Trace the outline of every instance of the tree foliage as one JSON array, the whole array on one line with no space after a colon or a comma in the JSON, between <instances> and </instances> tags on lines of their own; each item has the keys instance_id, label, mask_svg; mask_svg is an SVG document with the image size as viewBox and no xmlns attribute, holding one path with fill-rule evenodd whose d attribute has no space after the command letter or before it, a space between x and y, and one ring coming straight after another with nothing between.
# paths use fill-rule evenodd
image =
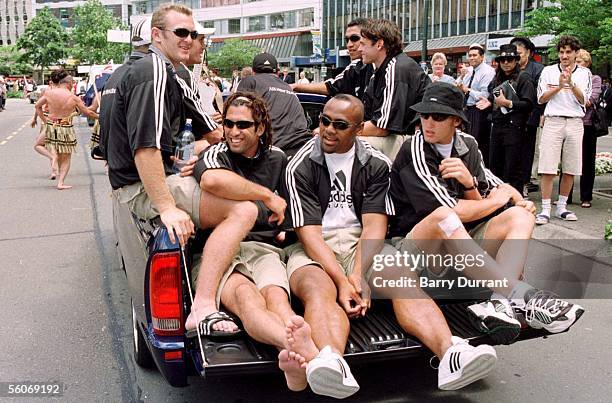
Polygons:
<instances>
[{"instance_id":1,"label":"tree foliage","mask_svg":"<svg viewBox=\"0 0 612 403\"><path fill-rule=\"evenodd\" d=\"M612 56L611 50L612 46L612 11L612 2L608 0L556 0L552 6L537 8L528 14L522 33L528 36L534 36L546 34L551 34L555 36L555 41L562 35L571 35L577 37L585 49L592 53L594 65L600 65L609 61ZM556 57L556 49L552 48L550 52L552 57Z\"/></svg>"},{"instance_id":2,"label":"tree foliage","mask_svg":"<svg viewBox=\"0 0 612 403\"><path fill-rule=\"evenodd\" d=\"M24 60L24 52L19 50L18 45L9 45L5 46L0 46L0 75L30 75L33 69L31 65Z\"/></svg>"},{"instance_id":3,"label":"tree foliage","mask_svg":"<svg viewBox=\"0 0 612 403\"><path fill-rule=\"evenodd\" d=\"M209 67L220 69L220 75L227 77L231 76L233 69L241 69L246 66L251 66L254 56L261 52L260 48L257 47L246 41L239 39L230 39L225 41L222 47L217 52L208 55L208 63Z\"/></svg>"},{"instance_id":4,"label":"tree foliage","mask_svg":"<svg viewBox=\"0 0 612 403\"><path fill-rule=\"evenodd\" d=\"M129 53L129 45L125 44L107 42L107 30L114 29L130 29L121 25L121 21L117 18L113 16L112 12L106 9L99 0L89 0L83 5L79 6L74 9L74 17L75 25L71 33L71 39L73 43L73 47L70 54L82 64L100 64L107 63L111 60L117 62L121 62L128 51Z\"/></svg>"},{"instance_id":5,"label":"tree foliage","mask_svg":"<svg viewBox=\"0 0 612 403\"><path fill-rule=\"evenodd\" d=\"M66 49L68 40L68 36L65 30L60 24L46 6L36 14L27 26L24 33L18 38L16 47L24 51L18 61L28 63L39 66L43 70L47 67L55 64L66 55Z\"/></svg>"}]
</instances>

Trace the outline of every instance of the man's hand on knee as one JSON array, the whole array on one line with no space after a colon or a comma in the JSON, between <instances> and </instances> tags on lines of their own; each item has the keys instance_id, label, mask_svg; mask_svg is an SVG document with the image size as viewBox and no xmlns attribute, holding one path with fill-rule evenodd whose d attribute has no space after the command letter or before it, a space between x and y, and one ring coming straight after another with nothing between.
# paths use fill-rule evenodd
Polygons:
<instances>
[{"instance_id":1,"label":"man's hand on knee","mask_svg":"<svg viewBox=\"0 0 612 403\"><path fill-rule=\"evenodd\" d=\"M167 228L171 242L176 244L175 232L179 239L178 240L181 245L185 245L190 236L196 231L194 225L188 214L182 210L176 207L171 207L160 213L160 217L163 223Z\"/></svg>"},{"instance_id":2,"label":"man's hand on knee","mask_svg":"<svg viewBox=\"0 0 612 403\"><path fill-rule=\"evenodd\" d=\"M533 214L535 214L536 210L535 204L531 201L527 200L522 200L517 203L515 203L515 206L524 208L524 209Z\"/></svg>"}]
</instances>

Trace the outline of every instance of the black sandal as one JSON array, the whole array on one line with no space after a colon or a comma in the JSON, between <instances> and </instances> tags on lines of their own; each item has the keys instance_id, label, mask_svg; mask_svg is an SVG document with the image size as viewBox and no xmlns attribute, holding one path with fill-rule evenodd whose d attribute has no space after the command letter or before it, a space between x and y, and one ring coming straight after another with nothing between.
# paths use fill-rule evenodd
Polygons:
<instances>
[{"instance_id":1,"label":"black sandal","mask_svg":"<svg viewBox=\"0 0 612 403\"><path fill-rule=\"evenodd\" d=\"M213 329L213 325L219 322L226 321L236 323L235 319L223 311L217 311L208 315L198 323L198 326L200 331L200 335L208 337L212 339L215 338L233 338L242 333L242 329L231 332ZM186 338L192 338L197 337L198 333L196 328L186 331Z\"/></svg>"}]
</instances>

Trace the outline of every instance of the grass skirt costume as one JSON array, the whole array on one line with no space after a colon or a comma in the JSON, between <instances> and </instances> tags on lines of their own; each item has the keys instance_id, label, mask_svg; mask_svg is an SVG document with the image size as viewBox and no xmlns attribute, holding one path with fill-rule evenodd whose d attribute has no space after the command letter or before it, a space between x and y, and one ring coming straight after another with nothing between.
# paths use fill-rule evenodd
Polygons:
<instances>
[{"instance_id":1,"label":"grass skirt costume","mask_svg":"<svg viewBox=\"0 0 612 403\"><path fill-rule=\"evenodd\" d=\"M73 115L63 118L48 118L45 128L45 145L46 149L57 154L70 154L76 151L76 147L77 143L75 131L72 122Z\"/></svg>"}]
</instances>

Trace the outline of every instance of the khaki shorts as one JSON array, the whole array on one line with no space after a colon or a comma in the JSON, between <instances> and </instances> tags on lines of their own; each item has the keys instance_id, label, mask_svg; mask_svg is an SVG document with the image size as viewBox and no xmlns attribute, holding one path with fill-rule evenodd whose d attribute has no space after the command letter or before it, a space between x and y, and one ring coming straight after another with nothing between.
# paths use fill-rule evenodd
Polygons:
<instances>
[{"instance_id":1,"label":"khaki shorts","mask_svg":"<svg viewBox=\"0 0 612 403\"><path fill-rule=\"evenodd\" d=\"M166 177L166 182L178 208L184 211L190 216L196 227L200 227L200 222L199 211L201 195L201 190L194 176L184 177L177 175L171 175ZM122 187L113 191L116 195L120 203L126 203L132 213L141 219L148 220L159 216L159 212L150 200L141 181L133 184Z\"/></svg>"},{"instance_id":2,"label":"khaki shorts","mask_svg":"<svg viewBox=\"0 0 612 403\"><path fill-rule=\"evenodd\" d=\"M394 134L390 134L384 137L366 136L360 136L359 138L369 143L371 146L380 151L384 154L393 162L400 150L407 137L408 136Z\"/></svg>"},{"instance_id":3,"label":"khaki shorts","mask_svg":"<svg viewBox=\"0 0 612 403\"><path fill-rule=\"evenodd\" d=\"M258 290L272 285L284 288L289 298L290 292L285 263L285 253L283 249L261 242L250 241L248 242L241 242L238 253L234 256L233 260L228 269L223 275L216 293L216 304L220 307L221 295L224 287L230 275L236 272L242 274L255 284ZM200 264L196 264L192 270L193 287L196 287Z\"/></svg>"},{"instance_id":4,"label":"khaki shorts","mask_svg":"<svg viewBox=\"0 0 612 403\"><path fill-rule=\"evenodd\" d=\"M326 243L335 254L336 260L341 267L345 275L349 276L353 271L355 259L357 244L360 238L362 229L361 227L350 227L352 228L338 229L324 233L323 237ZM304 250L302 244L298 242L285 248L286 253L288 258L287 263L287 277L290 279L294 272L300 268L308 265L312 265L322 269L321 265L309 257ZM395 254L396 250L390 245L385 243L379 254ZM372 266L364 274L364 278L369 281L372 271Z\"/></svg>"},{"instance_id":5,"label":"khaki shorts","mask_svg":"<svg viewBox=\"0 0 612 403\"><path fill-rule=\"evenodd\" d=\"M546 116L542 131L539 148L538 174L557 174L559 162L562 161L562 169L563 173L574 175L581 175L582 169L582 140L584 128L582 118L567 118Z\"/></svg>"}]
</instances>

